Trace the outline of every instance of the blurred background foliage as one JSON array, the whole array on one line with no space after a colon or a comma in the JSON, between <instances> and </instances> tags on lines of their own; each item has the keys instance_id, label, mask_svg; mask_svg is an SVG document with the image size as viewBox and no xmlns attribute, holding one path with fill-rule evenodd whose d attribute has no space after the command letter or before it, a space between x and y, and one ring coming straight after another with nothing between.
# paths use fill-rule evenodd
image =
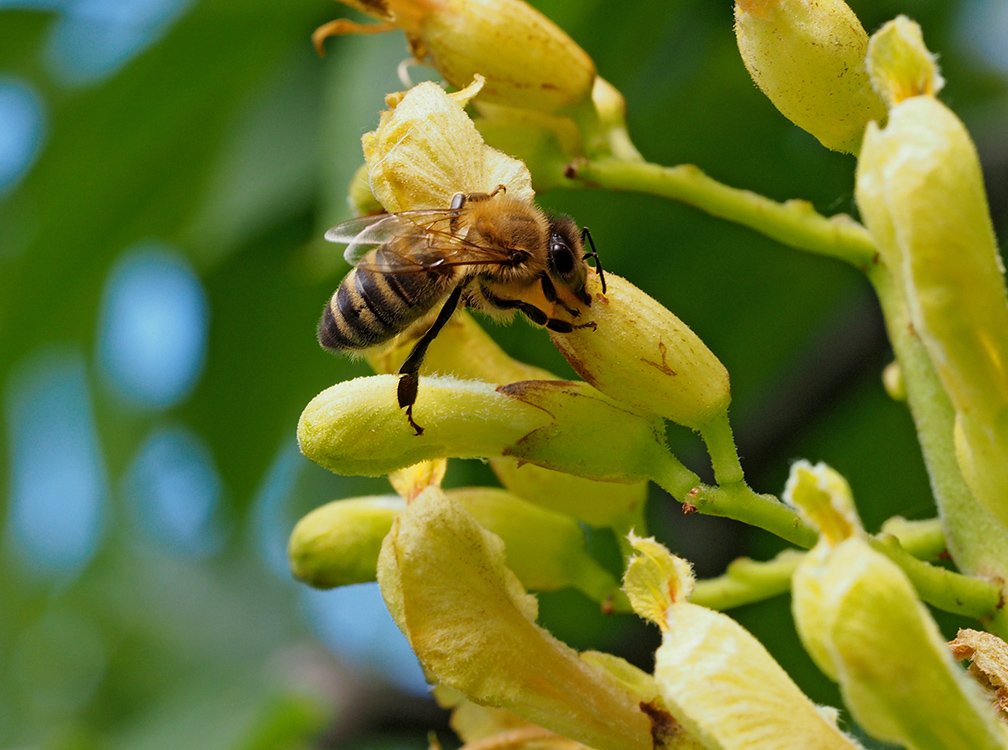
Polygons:
<instances>
[{"instance_id":1,"label":"blurred background foliage","mask_svg":"<svg viewBox=\"0 0 1008 750\"><path fill-rule=\"evenodd\" d=\"M286 535L301 513L332 498L387 491L384 481L336 478L307 463L297 452L293 431L302 406L322 387L365 372L363 363L328 356L315 343L314 326L323 304L346 269L338 249L321 241L322 230L348 216L344 188L361 159L359 135L374 126L386 92L399 89L395 66L407 54L401 35L335 39L325 60L314 55L308 34L345 10L327 0L0 0L0 372L4 501L0 542L0 748L424 748L429 727L447 737L444 717L427 699L421 675L371 586L319 593L291 581L285 562ZM870 530L891 514L928 518L934 509L908 414L884 395L878 375L889 356L873 296L858 272L822 258L807 256L683 206L648 197L555 190L540 196L542 204L591 225L606 264L662 301L699 332L732 372L734 422L749 479L759 489L780 492L791 458L826 460L849 477ZM730 2L679 0L653 15L653 5L539 0L534 4L565 28L628 99L630 132L647 159L663 164L696 163L717 179L780 199L806 197L823 213L853 212L853 158L826 151L778 114L751 83L737 55ZM1008 222L1008 5L987 0L851 1L868 31L901 11L919 20L949 82L943 96L971 128L984 161L994 218L1002 239ZM655 490L649 515L656 534L712 575L738 554L769 555L777 542L757 532L707 517L681 517L679 506ZM611 649L647 667L657 636L628 616L606 619L583 597L563 592L542 597L543 620L575 646ZM837 703L837 695L801 652L784 597L732 613L763 640L815 700ZM542 333L521 323L492 331L512 354L568 376L570 371ZM687 462L703 472L703 454L693 436L670 428L670 439ZM456 463L447 484L491 481L479 463ZM588 532L601 557L612 553L612 539Z\"/></svg>"}]
</instances>

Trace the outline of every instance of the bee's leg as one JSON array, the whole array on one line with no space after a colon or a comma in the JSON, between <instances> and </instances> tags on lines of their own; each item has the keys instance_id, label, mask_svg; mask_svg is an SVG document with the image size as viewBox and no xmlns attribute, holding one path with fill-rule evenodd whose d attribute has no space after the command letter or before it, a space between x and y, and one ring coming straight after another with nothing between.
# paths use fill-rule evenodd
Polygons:
<instances>
[{"instance_id":1,"label":"bee's leg","mask_svg":"<svg viewBox=\"0 0 1008 750\"><path fill-rule=\"evenodd\" d=\"M489 303L501 309L516 309L537 325L542 325L550 330L562 333L569 333L576 329L589 328L594 330L598 327L595 322L591 322L575 325L563 320L549 317L548 314L533 305L522 300L512 300L501 298L495 295L485 286L481 285L480 289L484 297Z\"/></svg>"},{"instance_id":2,"label":"bee's leg","mask_svg":"<svg viewBox=\"0 0 1008 750\"><path fill-rule=\"evenodd\" d=\"M540 284L545 297L549 302L560 305L563 309L574 317L580 316L580 311L572 308L560 301L555 287L552 281L546 272L539 273Z\"/></svg>"},{"instance_id":3,"label":"bee's leg","mask_svg":"<svg viewBox=\"0 0 1008 750\"><path fill-rule=\"evenodd\" d=\"M419 370L429 345L436 337L455 311L458 305L463 289L463 285L459 285L451 292L432 325L415 344L398 372L400 376L397 389L398 407L406 409L406 418L415 431L416 435L421 435L424 430L413 419L412 410L417 398Z\"/></svg>"}]
</instances>

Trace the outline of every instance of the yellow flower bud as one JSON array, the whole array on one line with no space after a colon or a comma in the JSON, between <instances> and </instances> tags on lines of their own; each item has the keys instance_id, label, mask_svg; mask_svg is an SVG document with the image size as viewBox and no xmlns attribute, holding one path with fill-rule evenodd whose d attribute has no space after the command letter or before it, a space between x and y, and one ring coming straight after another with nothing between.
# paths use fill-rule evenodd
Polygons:
<instances>
[{"instance_id":1,"label":"yellow flower bud","mask_svg":"<svg viewBox=\"0 0 1008 750\"><path fill-rule=\"evenodd\" d=\"M869 38L857 18L843 0L737 0L735 7L735 31L741 56L753 80L785 117L814 136L829 149L856 154L867 122L885 120L885 106L871 86L864 62Z\"/></svg>"},{"instance_id":2,"label":"yellow flower bud","mask_svg":"<svg viewBox=\"0 0 1008 750\"><path fill-rule=\"evenodd\" d=\"M876 240L882 260L899 283L914 326L957 413L961 435L959 454L963 467L982 467L982 471L963 471L975 497L1006 525L1008 520L1008 428L1008 306L1003 271L988 210L978 156L964 125L940 102L927 94L899 100L892 107L887 127L868 126L858 166L856 196L864 221ZM881 37L872 77L899 92L935 89L933 63L918 44L920 35L906 32L907 20L885 26L876 36Z\"/></svg>"},{"instance_id":3,"label":"yellow flower bud","mask_svg":"<svg viewBox=\"0 0 1008 750\"><path fill-rule=\"evenodd\" d=\"M484 80L478 76L468 87L451 95L432 82L423 82L401 95L388 97L389 110L381 113L378 128L361 137L372 193L388 212L427 208L448 208L455 193L491 192L499 185L504 185L509 196L531 202L534 197L529 173L524 164L486 145L463 108L481 89Z\"/></svg>"},{"instance_id":4,"label":"yellow flower bud","mask_svg":"<svg viewBox=\"0 0 1008 750\"><path fill-rule=\"evenodd\" d=\"M860 725L877 738L916 750L992 750L1005 747L1008 735L979 690L953 660L938 629L904 573L885 556L873 550L862 536L852 536L833 548L823 541L802 561L793 579L793 610L800 637L819 666L839 683L845 702Z\"/></svg>"},{"instance_id":5,"label":"yellow flower bud","mask_svg":"<svg viewBox=\"0 0 1008 750\"><path fill-rule=\"evenodd\" d=\"M301 451L309 458L335 473L378 476L432 458L510 456L553 469L600 480L619 482L640 481L654 476L673 477L690 484L692 477L667 451L660 424L627 411L584 383L560 381L524 381L495 388L487 383L443 377L422 377L416 411L425 422L424 435L415 435L397 404L397 377L382 374L336 384L315 397L306 407L297 426ZM605 442L585 438L601 431L609 437Z\"/></svg>"},{"instance_id":6,"label":"yellow flower bud","mask_svg":"<svg viewBox=\"0 0 1008 750\"><path fill-rule=\"evenodd\" d=\"M502 538L506 548L508 565L527 589L542 591L573 587L607 607L626 607L618 582L588 554L580 526L572 518L540 508L502 489L475 487L449 490L447 496L471 513L481 526ZM328 588L375 580L378 551L395 518L407 507L402 498L393 496L375 496L334 501L311 511L296 524L289 541L289 557L294 577L317 588ZM435 484L425 485L408 496L411 501Z\"/></svg>"},{"instance_id":7,"label":"yellow flower bud","mask_svg":"<svg viewBox=\"0 0 1008 750\"><path fill-rule=\"evenodd\" d=\"M859 746L836 727L835 712L822 711L805 696L759 642L728 616L685 601L692 588L692 575L688 563L675 557L655 541L632 538L631 543L640 554L628 568L624 586L639 614L658 623L663 629L662 643L655 655L655 676L665 704L687 731L705 747L746 750L806 750L810 748L839 748L851 750Z\"/></svg>"},{"instance_id":8,"label":"yellow flower bud","mask_svg":"<svg viewBox=\"0 0 1008 750\"><path fill-rule=\"evenodd\" d=\"M500 393L491 385L480 382L428 377L421 380L420 396L415 411L424 422L425 432L421 437L414 434L397 403L398 378L390 374L359 378L334 385L314 398L303 411L298 426L298 438L302 452L309 458L335 473L354 475L377 476L426 460L445 457L482 457L501 454L528 434L550 423L549 415L537 408Z\"/></svg>"},{"instance_id":9,"label":"yellow flower bud","mask_svg":"<svg viewBox=\"0 0 1008 750\"><path fill-rule=\"evenodd\" d=\"M479 380L491 383L505 383L523 380L556 379L547 371L512 358L494 341L466 310L460 310L455 313L430 345L420 369L421 374L448 374L459 378ZM366 352L367 361L377 373L396 373L419 337L427 330L423 325L410 329L394 339L388 346L376 348Z\"/></svg>"},{"instance_id":10,"label":"yellow flower bud","mask_svg":"<svg viewBox=\"0 0 1008 750\"><path fill-rule=\"evenodd\" d=\"M554 111L589 100L596 69L591 59L567 34L536 10L521 0L342 0L346 4L387 22L375 30L384 30L393 25L404 31L417 60L430 62L452 86L463 87L478 73L487 79L486 96L489 101L545 111ZM367 31L367 27L337 25L329 33L320 28L322 38L332 33L350 33Z\"/></svg>"},{"instance_id":11,"label":"yellow flower bud","mask_svg":"<svg viewBox=\"0 0 1008 750\"><path fill-rule=\"evenodd\" d=\"M394 519L405 507L403 500L395 496L376 496L335 501L317 508L306 515L296 524L289 541L288 552L292 572L296 578L314 587L323 589L375 580L375 570L382 541L392 525Z\"/></svg>"},{"instance_id":12,"label":"yellow flower bud","mask_svg":"<svg viewBox=\"0 0 1008 750\"><path fill-rule=\"evenodd\" d=\"M607 672L580 659L577 653L535 624L537 606L504 563L504 546L500 539L480 527L473 517L436 488L429 489L408 506L386 538L379 560L379 583L391 611L429 676L440 684L460 692L478 703L504 708L533 723L600 750L652 750L651 720L639 707L640 697Z\"/></svg>"},{"instance_id":13,"label":"yellow flower bud","mask_svg":"<svg viewBox=\"0 0 1008 750\"><path fill-rule=\"evenodd\" d=\"M553 343L582 377L604 393L642 414L658 415L689 427L697 428L726 413L730 400L729 376L723 365L696 334L666 308L623 278L607 272L607 292L602 296L597 275L588 279L588 291L595 295L590 314L598 329L579 329L571 333L551 334Z\"/></svg>"}]
</instances>

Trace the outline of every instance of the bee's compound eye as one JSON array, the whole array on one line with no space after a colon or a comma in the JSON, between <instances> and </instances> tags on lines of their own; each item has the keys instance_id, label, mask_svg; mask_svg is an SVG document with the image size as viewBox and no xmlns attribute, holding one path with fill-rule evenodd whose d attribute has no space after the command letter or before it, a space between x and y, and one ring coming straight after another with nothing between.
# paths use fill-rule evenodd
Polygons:
<instances>
[{"instance_id":1,"label":"bee's compound eye","mask_svg":"<svg viewBox=\"0 0 1008 750\"><path fill-rule=\"evenodd\" d=\"M569 274L574 270L575 262L573 254L569 246L554 235L549 247L549 258L552 268L559 274L563 276Z\"/></svg>"}]
</instances>

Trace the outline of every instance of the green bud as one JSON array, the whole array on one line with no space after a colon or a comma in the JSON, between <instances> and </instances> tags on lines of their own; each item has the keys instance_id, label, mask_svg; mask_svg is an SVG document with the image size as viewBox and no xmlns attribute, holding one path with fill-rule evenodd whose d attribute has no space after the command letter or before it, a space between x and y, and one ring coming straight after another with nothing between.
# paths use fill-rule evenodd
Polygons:
<instances>
[{"instance_id":1,"label":"green bud","mask_svg":"<svg viewBox=\"0 0 1008 750\"><path fill-rule=\"evenodd\" d=\"M885 105L871 86L864 62L869 38L857 17L842 0L737 0L735 6L735 28L738 46L744 63L754 81L783 115L818 139L826 148L856 154L867 123L886 119Z\"/></svg>"},{"instance_id":2,"label":"green bud","mask_svg":"<svg viewBox=\"0 0 1008 750\"><path fill-rule=\"evenodd\" d=\"M292 573L298 579L314 587L325 589L362 582L374 581L378 555L382 542L392 525L394 519L405 507L404 500L395 496L376 496L335 501L319 507L307 514L296 524L289 541L288 552Z\"/></svg>"},{"instance_id":3,"label":"green bud","mask_svg":"<svg viewBox=\"0 0 1008 750\"><path fill-rule=\"evenodd\" d=\"M362 164L355 172L351 179L348 189L348 205L355 216L360 216L383 213L384 209L374 196L371 190L368 174L367 164Z\"/></svg>"},{"instance_id":4,"label":"green bud","mask_svg":"<svg viewBox=\"0 0 1008 750\"><path fill-rule=\"evenodd\" d=\"M491 466L502 485L515 494L533 503L597 527L609 527L621 530L639 526L647 496L647 482L643 480L632 482L602 482L548 469L509 457L490 458Z\"/></svg>"},{"instance_id":5,"label":"green bud","mask_svg":"<svg viewBox=\"0 0 1008 750\"><path fill-rule=\"evenodd\" d=\"M597 329L579 329L569 333L551 335L554 344L582 377L604 393L641 414L657 415L695 429L726 413L731 398L727 370L698 336L665 307L624 279L614 274L606 274L607 290L603 296L597 275L589 276L588 289L594 299L589 313Z\"/></svg>"}]
</instances>

